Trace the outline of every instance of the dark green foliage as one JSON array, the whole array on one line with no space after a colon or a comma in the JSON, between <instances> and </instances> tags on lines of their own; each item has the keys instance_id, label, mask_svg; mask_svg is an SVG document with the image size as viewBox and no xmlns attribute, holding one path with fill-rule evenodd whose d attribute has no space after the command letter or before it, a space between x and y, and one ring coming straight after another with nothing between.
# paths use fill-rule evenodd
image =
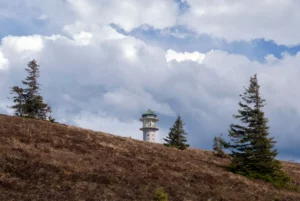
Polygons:
<instances>
[{"instance_id":1,"label":"dark green foliage","mask_svg":"<svg viewBox=\"0 0 300 201\"><path fill-rule=\"evenodd\" d=\"M163 139L167 142L163 144L166 146L175 147L182 150L187 149L185 148L189 147L189 144L186 144L187 140L185 135L187 135L184 130L183 128L184 124L180 116L178 116L178 117L174 124L172 128L170 128L170 131L167 137Z\"/></svg>"},{"instance_id":2,"label":"dark green foliage","mask_svg":"<svg viewBox=\"0 0 300 201\"><path fill-rule=\"evenodd\" d=\"M213 148L213 152L214 150L213 154L218 157L223 158L226 156L225 152L223 151L225 143L225 142L222 137L222 133L220 136L216 137L214 137Z\"/></svg>"},{"instance_id":3,"label":"dark green foliage","mask_svg":"<svg viewBox=\"0 0 300 201\"><path fill-rule=\"evenodd\" d=\"M274 201L280 201L281 199L280 198L276 196L274 199Z\"/></svg>"},{"instance_id":4,"label":"dark green foliage","mask_svg":"<svg viewBox=\"0 0 300 201\"><path fill-rule=\"evenodd\" d=\"M238 111L238 115L234 115L235 118L241 121L241 124L230 124L229 135L231 142L227 145L232 151L233 160L229 168L233 172L259 179L262 179L273 183L278 186L282 186L289 184L290 180L281 169L281 163L275 159L278 152L274 148L275 142L273 137L269 137L268 129L270 128L267 125L268 119L264 117L264 113L262 110L265 101L260 96L259 91L259 87L256 75L250 78L250 84L249 88L245 88L245 92L241 95L243 102L239 102L240 109Z\"/></svg>"},{"instance_id":5,"label":"dark green foliage","mask_svg":"<svg viewBox=\"0 0 300 201\"><path fill-rule=\"evenodd\" d=\"M160 188L161 189L157 189L154 199L154 201L168 201L168 196L167 192L166 194L164 190Z\"/></svg>"},{"instance_id":6,"label":"dark green foliage","mask_svg":"<svg viewBox=\"0 0 300 201\"><path fill-rule=\"evenodd\" d=\"M14 114L17 116L23 116L24 107L25 99L23 92L24 91L23 89L18 87L19 86L15 86L11 88L11 94L15 94L14 98L13 96L13 102L16 104L10 107L11 108L15 110Z\"/></svg>"},{"instance_id":7,"label":"dark green foliage","mask_svg":"<svg viewBox=\"0 0 300 201\"><path fill-rule=\"evenodd\" d=\"M56 123L55 119L50 115L48 118L48 120L52 123Z\"/></svg>"},{"instance_id":8,"label":"dark green foliage","mask_svg":"<svg viewBox=\"0 0 300 201\"><path fill-rule=\"evenodd\" d=\"M52 112L50 106L49 106L45 103L44 102L43 98L39 93L40 88L38 87L40 86L37 80L39 76L39 66L34 59L28 63L28 68L24 69L28 72L28 76L22 82L24 86L25 84L26 88L21 88L16 86L12 88L12 93L17 95L14 98L15 105L10 108L15 109L15 115L20 116L45 120L47 119L47 113L51 113Z\"/></svg>"}]
</instances>

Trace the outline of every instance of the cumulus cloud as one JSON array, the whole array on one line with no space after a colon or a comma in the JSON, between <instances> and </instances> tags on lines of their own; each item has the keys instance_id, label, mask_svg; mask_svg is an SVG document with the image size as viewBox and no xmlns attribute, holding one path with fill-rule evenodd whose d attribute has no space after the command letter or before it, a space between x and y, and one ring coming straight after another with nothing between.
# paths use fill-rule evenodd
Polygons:
<instances>
[{"instance_id":1,"label":"cumulus cloud","mask_svg":"<svg viewBox=\"0 0 300 201\"><path fill-rule=\"evenodd\" d=\"M149 108L153 109L163 118L174 119L176 114L181 114L186 120L189 137L192 145L197 147L208 148L214 135L227 131L229 123L233 121L232 114L236 113L239 94L243 92L243 86L247 86L251 75L257 72L262 88L262 96L267 99L266 113L270 120L272 135L277 136L279 148L284 148L288 143L290 147L299 147L299 140L296 134L300 125L297 120L300 114L299 101L300 97L292 87L298 85L300 72L297 66L300 60L300 53L294 56L284 55L282 60L276 59L269 56L265 64L249 60L244 56L232 54L222 51L182 53L171 50L167 52L158 47L154 47L129 36L118 37L111 40L93 38L83 46L78 42L76 37L56 36L46 36L8 37L3 39L1 48L3 55L9 62L9 70L1 73L1 79L6 78L5 82L2 82L3 93L8 94L8 87L20 83L19 79L23 79L25 66L29 58L36 58L41 66L41 76L42 92L46 100L52 106L57 119L69 123L85 127L104 131L140 139L142 133L138 130L141 122L137 122L142 112ZM166 132L173 122L169 121L168 125L161 125L162 132ZM181 62L173 62L165 56L171 54L171 58ZM31 41L33 46L19 44L28 44L26 40ZM168 133L161 133L162 137ZM292 143L288 139L294 139ZM1 102L5 101L2 97Z\"/></svg>"},{"instance_id":2,"label":"cumulus cloud","mask_svg":"<svg viewBox=\"0 0 300 201\"><path fill-rule=\"evenodd\" d=\"M300 37L297 33L297 29L300 25L299 19L300 15L298 11L300 7L300 2L292 0L280 1L258 0L232 1L228 0L220 2L217 0L187 0L183 1L188 5L183 14L177 0L154 0L150 1L142 0L129 0L125 1L105 0L55 0L44 2L36 0L28 0L21 4L11 2L9 3L3 2L6 0L0 0L3 1L0 11L5 20L9 20L13 23L21 23L21 27L26 29L25 33L45 33L49 34L60 33L61 29L66 26L79 23L92 27L99 27L114 24L128 32L146 25L162 31L181 25L199 34L207 34L214 38L220 38L230 41L259 39L274 40L277 44L292 45L300 44ZM171 33L177 37L185 37L186 33L177 33L175 28ZM36 23L31 19L36 19L43 22L42 29L40 23ZM24 13L24 10L32 11ZM91 31L89 30L79 30L82 31Z\"/></svg>"},{"instance_id":3,"label":"cumulus cloud","mask_svg":"<svg viewBox=\"0 0 300 201\"><path fill-rule=\"evenodd\" d=\"M109 105L113 106L113 108L117 108L117 110L122 111L122 110L125 112L129 110L135 113L141 112L140 111L140 109L146 106L144 105L146 105L150 108L156 108L156 109L160 114L172 116L175 114L168 104L164 103L160 103L154 99L156 98L151 95L151 94L144 91L145 90L133 91L129 89L119 88L117 90L108 92L103 95L103 99L106 104Z\"/></svg>"},{"instance_id":4,"label":"cumulus cloud","mask_svg":"<svg viewBox=\"0 0 300 201\"><path fill-rule=\"evenodd\" d=\"M5 58L2 52L0 50L0 70L4 70L8 68L9 61Z\"/></svg>"},{"instance_id":5,"label":"cumulus cloud","mask_svg":"<svg viewBox=\"0 0 300 201\"><path fill-rule=\"evenodd\" d=\"M163 1L159 0L147 1L135 0L121 1L108 1L104 0L100 2L96 0L68 0L68 2L77 13L81 21L97 24L108 24L113 23L118 25L127 31L129 31L142 25L150 25L156 28L161 29L175 25L177 17L179 10L178 5L175 1L171 0L167 0Z\"/></svg>"},{"instance_id":6,"label":"cumulus cloud","mask_svg":"<svg viewBox=\"0 0 300 201\"><path fill-rule=\"evenodd\" d=\"M181 53L177 53L176 51L169 49L166 53L166 61L168 62L174 60L178 61L176 62L188 61L192 61L202 63L205 57L205 54L200 53L196 51L195 51L191 53L187 52Z\"/></svg>"},{"instance_id":7,"label":"cumulus cloud","mask_svg":"<svg viewBox=\"0 0 300 201\"><path fill-rule=\"evenodd\" d=\"M8 36L12 32L16 34L50 34L60 32L62 27L67 24L74 22L74 19L76 19L77 15L65 0L53 0L49 1L31 0L27 0L20 3L19 1L12 1L0 0L0 9L1 17L0 22L2 35L5 32Z\"/></svg>"},{"instance_id":8,"label":"cumulus cloud","mask_svg":"<svg viewBox=\"0 0 300 201\"><path fill-rule=\"evenodd\" d=\"M5 50L9 50L13 51L17 53L21 53L25 51L34 51L38 52L42 50L43 46L43 44L42 37L38 35L34 35L32 36L23 36L19 37L11 36L6 36L6 37L2 39L2 48Z\"/></svg>"},{"instance_id":9,"label":"cumulus cloud","mask_svg":"<svg viewBox=\"0 0 300 201\"><path fill-rule=\"evenodd\" d=\"M90 34L94 37L93 38L89 37L90 38L96 42L103 42L109 40L120 39L125 37L125 36L119 33L109 25L97 25L85 23L78 21L75 22L64 26L63 31L63 32L69 36L73 37L73 38L77 36L77 37L84 34Z\"/></svg>"},{"instance_id":10,"label":"cumulus cloud","mask_svg":"<svg viewBox=\"0 0 300 201\"><path fill-rule=\"evenodd\" d=\"M93 28L114 24L119 26L127 32L144 25L150 26L156 29L162 29L176 25L179 12L179 5L173 0L154 0L150 1L142 0L113 1L103 0L55 0L44 2L37 0L28 0L22 4L15 2L8 2L4 0L0 0L1 5L0 10L1 15L4 20L9 22L14 25L18 25L21 33L46 34L53 34L60 33L62 28L69 25L74 25L79 23ZM9 26L5 27L11 31L15 31Z\"/></svg>"},{"instance_id":11,"label":"cumulus cloud","mask_svg":"<svg viewBox=\"0 0 300 201\"><path fill-rule=\"evenodd\" d=\"M128 31L147 24L159 30L177 24L178 6L175 1L167 0L144 1L132 0L120 3L115 1L75 0L59 1L63 11L56 15L54 7L55 0L48 2L46 6L39 3L35 0L28 0L28 9L32 9L34 1L39 9L35 14L37 18L42 15L48 16L46 21L61 28L60 32L55 34L39 34L24 36L7 36L2 39L0 50L0 86L2 95L0 99L0 110L9 113L6 106L12 103L6 98L9 94L9 86L20 85L26 74L24 70L28 61L34 58L40 65L42 94L53 109L53 115L58 121L125 136L141 139L142 133L138 130L142 124L138 120L142 112L150 108L160 116L160 138L166 135L177 114L181 114L185 121L189 140L192 146L210 149L213 137L221 133L227 134L228 126L233 120L231 115L236 113L238 108L239 94L243 92L243 86L249 85L249 77L258 72L262 96L267 100L266 113L270 120L271 133L278 141L277 147L283 156L299 157L298 149L300 140L297 134L300 127L299 119L300 111L299 102L300 96L297 92L300 72L298 65L300 61L300 53L293 56L284 53L282 60L270 55L266 56L266 63L250 61L247 57L218 50L206 52L181 52L150 45L145 42L118 32L109 25L113 23ZM266 32L260 32L263 23L252 14L262 13L259 8L245 13L244 6L251 1L235 2L233 7L215 5L216 1L200 1L186 0L192 8L180 17L181 22L200 33L206 33L231 40L258 37L270 38L283 43L296 43L299 36L292 36L290 28L286 24L286 33L282 34L278 31L269 32L275 25L271 23ZM284 11L278 11L280 16L294 1L279 2ZM277 11L271 1L260 1L262 6ZM245 18L249 23L240 24L239 20L244 19L244 15L250 15ZM10 15L8 11L5 16L18 19L18 16ZM291 9L286 16L288 19L295 9ZM59 16L63 18L62 22L56 23ZM235 12L236 19L232 19L231 12ZM256 24L251 23L254 18L258 29L253 28ZM273 22L274 15L267 18ZM230 19L238 26L232 26ZM257 6L252 3L251 8ZM11 8L19 8L15 5Z\"/></svg>"},{"instance_id":12,"label":"cumulus cloud","mask_svg":"<svg viewBox=\"0 0 300 201\"><path fill-rule=\"evenodd\" d=\"M180 24L187 25L190 29L202 34L208 34L214 37L224 38L230 41L241 40L250 40L259 38L263 38L267 40L274 40L277 44L295 45L300 43L300 37L297 33L297 30L300 25L300 15L298 11L300 8L300 2L292 0L279 1L259 0L253 0L233 1L227 0L221 2L217 0L185 0L189 7L188 11L180 17Z\"/></svg>"},{"instance_id":13,"label":"cumulus cloud","mask_svg":"<svg viewBox=\"0 0 300 201\"><path fill-rule=\"evenodd\" d=\"M91 39L93 35L92 34L88 32L83 31L81 32L80 33L73 36L73 37L75 41L78 45L87 45L89 44Z\"/></svg>"},{"instance_id":14,"label":"cumulus cloud","mask_svg":"<svg viewBox=\"0 0 300 201\"><path fill-rule=\"evenodd\" d=\"M165 115L175 115L169 105L154 97L150 92L145 89L145 85L150 91L155 88L163 81L162 77L165 73L160 78L160 82L155 82L155 77L149 75L157 73L160 66L150 68L149 63L150 59L155 65L156 59L164 61L163 52L161 50L161 59L154 56L157 48L153 47L149 47L141 41L136 40L130 37L121 38L116 41L106 42L94 40L92 44L86 43L83 47L76 37L67 38L59 35L47 37L43 36L35 37L31 36L23 37L7 37L2 40L3 55L7 61L11 61L9 67L12 70L1 76L9 78L13 76L14 72L17 76L13 79L6 80L4 93L8 93L6 87L20 83L19 79L23 79L25 75L24 68L30 59L35 58L41 66L41 79L43 91L46 91L45 96L58 112L58 114L68 113L71 115L76 114L82 110L93 113L98 111L98 105L111 115L126 119L138 118L141 112L145 110L149 107ZM136 60L132 60L132 54L128 54L128 49L134 53ZM35 48L40 46L35 44L43 44L42 48ZM63 115L61 119L71 119ZM151 55L157 58L152 60ZM37 42L32 38L38 38ZM27 45L31 42L33 46ZM82 48L87 49L82 52ZM95 44L103 44L99 46Z\"/></svg>"}]
</instances>

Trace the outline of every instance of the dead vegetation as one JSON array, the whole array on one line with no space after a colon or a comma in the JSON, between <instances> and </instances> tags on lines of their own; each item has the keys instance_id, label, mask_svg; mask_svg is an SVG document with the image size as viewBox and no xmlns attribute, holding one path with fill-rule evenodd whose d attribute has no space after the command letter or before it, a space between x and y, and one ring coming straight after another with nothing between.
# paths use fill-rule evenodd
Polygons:
<instances>
[{"instance_id":1,"label":"dead vegetation","mask_svg":"<svg viewBox=\"0 0 300 201\"><path fill-rule=\"evenodd\" d=\"M190 149L183 151L165 147L159 144L149 143L73 127L41 121L0 115L0 200L85 200L116 201L120 200L137 201L153 200L156 190L160 188L164 189L171 201L240 201L244 200L251 201L271 201L275 200L288 201L300 201L300 193L276 188L269 184L262 181L250 180L242 176L225 171L223 166L229 163L228 159L222 159L213 156L212 152L195 149ZM294 183L300 186L300 164L284 162L284 168L293 179Z\"/></svg>"}]
</instances>

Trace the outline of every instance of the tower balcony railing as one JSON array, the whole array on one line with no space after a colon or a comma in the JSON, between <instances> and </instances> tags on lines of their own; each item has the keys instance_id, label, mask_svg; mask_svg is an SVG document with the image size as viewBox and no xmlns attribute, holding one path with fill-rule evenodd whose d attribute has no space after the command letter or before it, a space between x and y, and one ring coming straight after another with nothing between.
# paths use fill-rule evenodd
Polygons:
<instances>
[{"instance_id":1,"label":"tower balcony railing","mask_svg":"<svg viewBox=\"0 0 300 201\"><path fill-rule=\"evenodd\" d=\"M142 127L147 128L156 128L156 125L145 125Z\"/></svg>"},{"instance_id":2,"label":"tower balcony railing","mask_svg":"<svg viewBox=\"0 0 300 201\"><path fill-rule=\"evenodd\" d=\"M146 116L148 117L144 117L140 118L140 121L144 121L144 119L150 119L156 121L160 120L156 117L152 116Z\"/></svg>"},{"instance_id":3,"label":"tower balcony railing","mask_svg":"<svg viewBox=\"0 0 300 201\"><path fill-rule=\"evenodd\" d=\"M140 128L140 130L144 130L150 128L150 129L159 130L159 128L155 126L142 126L144 127Z\"/></svg>"}]
</instances>

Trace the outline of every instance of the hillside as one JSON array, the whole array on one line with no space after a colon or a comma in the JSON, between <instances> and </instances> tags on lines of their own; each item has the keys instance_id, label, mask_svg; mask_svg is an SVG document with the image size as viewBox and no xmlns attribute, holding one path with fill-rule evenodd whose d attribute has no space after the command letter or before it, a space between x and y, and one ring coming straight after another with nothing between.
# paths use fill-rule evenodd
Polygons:
<instances>
[{"instance_id":1,"label":"hillside","mask_svg":"<svg viewBox=\"0 0 300 201\"><path fill-rule=\"evenodd\" d=\"M170 201L196 201L200 200L207 201L240 201L244 200L251 201L269 201L277 200L300 201L300 193L277 189L265 182L253 180L225 171L222 167L230 161L216 158L208 151L193 149L183 151L167 148L160 144L150 143L119 137L104 133L91 131L69 126L34 120L0 115L0 200L73 200L130 201L147 201L152 199L157 188L162 187L169 195ZM300 164L284 162L284 166L289 175L293 176L293 181L300 186Z\"/></svg>"}]
</instances>

